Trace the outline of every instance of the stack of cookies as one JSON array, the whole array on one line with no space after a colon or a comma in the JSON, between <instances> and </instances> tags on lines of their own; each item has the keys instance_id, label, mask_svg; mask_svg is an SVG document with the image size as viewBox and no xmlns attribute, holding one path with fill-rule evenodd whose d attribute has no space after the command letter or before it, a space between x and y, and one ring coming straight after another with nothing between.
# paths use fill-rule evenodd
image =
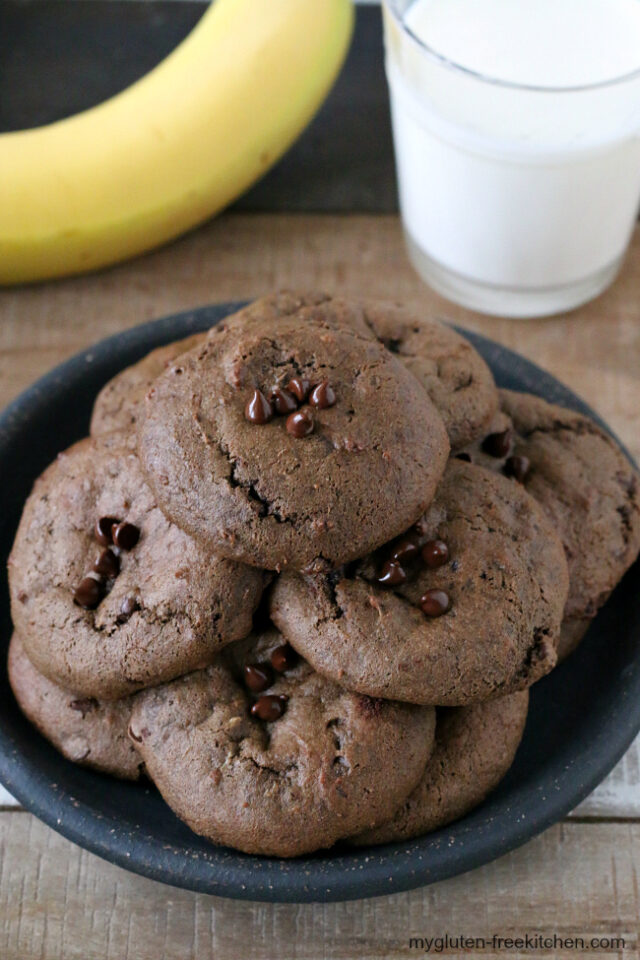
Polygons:
<instances>
[{"instance_id":1,"label":"stack of cookies","mask_svg":"<svg viewBox=\"0 0 640 960\"><path fill-rule=\"evenodd\" d=\"M14 634L8 655L11 684L25 716L69 759L119 777L151 779L175 813L200 835L249 853L291 857L342 843L368 845L413 838L461 817L493 789L511 766L526 723L529 689L577 645L591 620L640 550L639 478L611 439L586 418L528 395L497 390L488 367L466 340L435 320L412 315L400 306L287 293L260 299L208 332L155 351L105 386L95 402L90 435L63 453L39 478L26 504L9 564Z\"/></svg>"}]
</instances>

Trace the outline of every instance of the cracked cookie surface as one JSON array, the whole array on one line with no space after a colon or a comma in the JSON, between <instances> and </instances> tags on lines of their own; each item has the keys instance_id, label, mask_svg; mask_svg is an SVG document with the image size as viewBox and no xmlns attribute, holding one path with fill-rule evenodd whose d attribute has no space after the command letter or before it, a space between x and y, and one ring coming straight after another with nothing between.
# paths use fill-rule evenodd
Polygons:
<instances>
[{"instance_id":1,"label":"cracked cookie surface","mask_svg":"<svg viewBox=\"0 0 640 960\"><path fill-rule=\"evenodd\" d=\"M123 779L137 780L142 774L144 764L127 734L135 696L116 701L99 701L93 698L80 697L49 680L34 667L28 658L19 635L14 633L9 646L8 663L9 681L20 708L27 718L58 751L71 761Z\"/></svg>"},{"instance_id":2,"label":"cracked cookie surface","mask_svg":"<svg viewBox=\"0 0 640 960\"><path fill-rule=\"evenodd\" d=\"M414 522L430 502L445 465L449 446L442 419L414 376L367 332L362 334L328 309L301 322L300 311L243 322L240 315L209 336L208 343L185 354L155 381L148 394L138 433L141 460L161 507L178 525L225 555L268 569L329 569L371 550ZM256 389L266 398L298 377L312 384L329 383L336 401L326 409L301 400L301 408L313 422L313 431L302 439L290 433L285 415L260 424L248 420L244 411Z\"/></svg>"},{"instance_id":3,"label":"cracked cookie surface","mask_svg":"<svg viewBox=\"0 0 640 960\"><path fill-rule=\"evenodd\" d=\"M158 507L127 436L113 432L100 438L82 440L58 457L37 480L25 506L8 565L13 620L33 664L50 679L80 695L112 700L209 664L223 644L247 635L267 577L262 572L216 556L169 521ZM77 604L74 595L105 548L96 540L95 523L101 518L112 518L135 525L140 537L134 548L119 550L117 574L103 586L100 602L91 610Z\"/></svg>"},{"instance_id":4,"label":"cracked cookie surface","mask_svg":"<svg viewBox=\"0 0 640 960\"><path fill-rule=\"evenodd\" d=\"M138 362L124 369L107 383L100 391L95 401L91 418L90 433L95 436L114 430L130 430L135 427L144 398L152 383L166 368L176 358L204 341L207 333L198 333L153 350Z\"/></svg>"},{"instance_id":5,"label":"cracked cookie surface","mask_svg":"<svg viewBox=\"0 0 640 960\"><path fill-rule=\"evenodd\" d=\"M418 537L417 558L406 565L406 580L385 590L378 581L384 563L400 546L393 544L353 565L329 575L303 576L287 572L275 582L270 603L271 617L291 645L319 671L349 689L375 696L425 704L459 706L481 701L527 687L551 670L556 661L555 646L568 590L568 574L563 548L542 509L522 488L488 470L451 459L433 503L410 536ZM426 566L420 557L422 546L444 542L449 558L435 569Z\"/></svg>"},{"instance_id":6,"label":"cracked cookie surface","mask_svg":"<svg viewBox=\"0 0 640 960\"><path fill-rule=\"evenodd\" d=\"M402 841L428 833L459 819L483 801L505 776L512 764L523 734L528 710L528 690L499 699L468 707L439 709L436 714L435 746L421 781L389 822L349 840L355 845L364 846Z\"/></svg>"},{"instance_id":7,"label":"cracked cookie surface","mask_svg":"<svg viewBox=\"0 0 640 960\"><path fill-rule=\"evenodd\" d=\"M508 457L527 457L528 467L522 481L525 488L541 505L563 542L569 567L570 587L558 649L559 658L564 658L577 646L593 618L640 551L640 483L638 475L614 441L593 421L576 412L551 404L533 395L500 390L501 409L494 420L490 433L512 431ZM499 472L504 472L507 456L489 456L481 442L467 449L472 460Z\"/></svg>"},{"instance_id":8,"label":"cracked cookie surface","mask_svg":"<svg viewBox=\"0 0 640 960\"><path fill-rule=\"evenodd\" d=\"M241 680L245 666L266 662L283 641L277 631L270 630L224 649L213 666L137 696L130 729L148 772L169 805L193 830L213 841L251 853L289 857L332 846L339 839L389 819L419 782L434 743L435 711L371 699L347 692L314 672L304 661L299 661L264 689L266 696L286 697L285 713L271 723L255 719L249 711L254 698Z\"/></svg>"},{"instance_id":9,"label":"cracked cookie surface","mask_svg":"<svg viewBox=\"0 0 640 960\"><path fill-rule=\"evenodd\" d=\"M451 446L454 451L470 443L485 432L498 407L498 396L492 374L486 363L470 343L447 325L433 318L426 317L395 303L364 301L363 306L365 321L377 338L398 357L422 385L443 418Z\"/></svg>"}]
</instances>

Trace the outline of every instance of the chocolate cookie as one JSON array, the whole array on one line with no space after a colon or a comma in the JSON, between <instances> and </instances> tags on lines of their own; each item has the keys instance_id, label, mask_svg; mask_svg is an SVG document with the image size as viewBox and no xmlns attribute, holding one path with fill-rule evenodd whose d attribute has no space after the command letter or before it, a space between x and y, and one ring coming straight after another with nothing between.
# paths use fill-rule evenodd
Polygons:
<instances>
[{"instance_id":1,"label":"chocolate cookie","mask_svg":"<svg viewBox=\"0 0 640 960\"><path fill-rule=\"evenodd\" d=\"M210 337L208 343L185 354L155 381L148 394L139 428L139 454L161 508L181 527L226 556L269 569L329 569L353 559L393 537L417 519L430 502L445 465L449 446L442 420L416 379L380 343L335 319L309 318L302 324L298 314L247 326L240 337L232 326Z\"/></svg>"},{"instance_id":2,"label":"chocolate cookie","mask_svg":"<svg viewBox=\"0 0 640 960\"><path fill-rule=\"evenodd\" d=\"M337 840L388 820L419 782L432 748L435 723L434 711L373 699L349 693L315 673L306 663L294 657L275 630L225 649L211 667L137 696L131 723L131 734L151 776L168 804L193 830L215 842L251 853L290 857L329 847Z\"/></svg>"},{"instance_id":3,"label":"chocolate cookie","mask_svg":"<svg viewBox=\"0 0 640 960\"><path fill-rule=\"evenodd\" d=\"M13 620L33 664L50 679L82 696L112 700L209 664L222 645L247 635L267 575L239 564L218 558L166 519L158 507L124 435L111 433L99 438L82 440L64 453L38 478L24 510L8 566Z\"/></svg>"},{"instance_id":4,"label":"chocolate cookie","mask_svg":"<svg viewBox=\"0 0 640 960\"><path fill-rule=\"evenodd\" d=\"M452 449L460 449L485 433L498 406L498 395L490 369L470 343L445 324L433 318L420 316L398 304L364 302L365 320L377 338L401 360L422 385L443 418Z\"/></svg>"},{"instance_id":5,"label":"chocolate cookie","mask_svg":"<svg viewBox=\"0 0 640 960\"><path fill-rule=\"evenodd\" d=\"M105 385L96 398L91 419L90 433L95 436L114 430L131 430L137 422L139 410L152 383L176 357L196 346L206 338L206 334L199 333L161 347L154 350L137 363L124 369Z\"/></svg>"},{"instance_id":6,"label":"chocolate cookie","mask_svg":"<svg viewBox=\"0 0 640 960\"><path fill-rule=\"evenodd\" d=\"M135 697L129 697L118 701L102 702L92 698L79 697L49 680L34 667L26 655L23 643L15 632L9 645L8 664L9 681L21 710L33 725L69 760L124 779L139 779L144 765L128 735L128 726Z\"/></svg>"},{"instance_id":7,"label":"chocolate cookie","mask_svg":"<svg viewBox=\"0 0 640 960\"><path fill-rule=\"evenodd\" d=\"M222 330L231 329L240 334L263 324L266 318L272 321L295 315L300 322L320 321L335 327L348 324L365 336L369 332L399 359L421 383L443 419L452 449L457 450L485 434L498 405L498 395L490 369L470 343L445 324L432 317L422 316L394 302L346 300L319 293L300 294L287 291L262 298L226 320L217 328L212 329L210 336L215 338Z\"/></svg>"},{"instance_id":8,"label":"chocolate cookie","mask_svg":"<svg viewBox=\"0 0 640 960\"><path fill-rule=\"evenodd\" d=\"M433 503L416 528L360 562L328 575L302 576L287 572L276 581L271 600L271 617L286 638L318 671L349 689L375 696L423 704L462 706L506 694L529 686L555 666L555 647L569 584L563 547L541 508L521 487L489 471L451 459Z\"/></svg>"},{"instance_id":9,"label":"chocolate cookie","mask_svg":"<svg viewBox=\"0 0 640 960\"><path fill-rule=\"evenodd\" d=\"M528 708L528 690L496 700L464 708L442 708L437 711L435 747L420 783L388 823L351 839L355 845L364 846L407 840L440 828L460 818L483 801L505 776L513 761L524 731Z\"/></svg>"},{"instance_id":10,"label":"chocolate cookie","mask_svg":"<svg viewBox=\"0 0 640 960\"><path fill-rule=\"evenodd\" d=\"M520 483L540 503L563 542L569 567L570 587L558 652L561 659L579 644L590 622L640 551L640 486L637 474L613 440L590 419L531 395L501 390L501 410L488 436L479 444L467 451L473 460L509 476Z\"/></svg>"}]
</instances>

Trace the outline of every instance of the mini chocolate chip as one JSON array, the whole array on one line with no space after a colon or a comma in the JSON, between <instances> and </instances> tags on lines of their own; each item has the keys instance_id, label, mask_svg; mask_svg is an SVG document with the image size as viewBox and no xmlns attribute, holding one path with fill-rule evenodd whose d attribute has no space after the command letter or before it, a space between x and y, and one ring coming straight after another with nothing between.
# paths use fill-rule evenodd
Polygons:
<instances>
[{"instance_id":1,"label":"mini chocolate chip","mask_svg":"<svg viewBox=\"0 0 640 960\"><path fill-rule=\"evenodd\" d=\"M246 686L254 693L259 693L267 689L273 682L273 674L269 664L249 664L244 667L244 681Z\"/></svg>"},{"instance_id":2,"label":"mini chocolate chip","mask_svg":"<svg viewBox=\"0 0 640 960\"><path fill-rule=\"evenodd\" d=\"M258 425L263 425L272 420L274 413L273 406L260 390L256 389L247 403L245 407L245 418L252 423Z\"/></svg>"},{"instance_id":3,"label":"mini chocolate chip","mask_svg":"<svg viewBox=\"0 0 640 960\"><path fill-rule=\"evenodd\" d=\"M418 556L420 548L420 538L418 534L408 534L397 541L391 548L390 559L393 561L413 560Z\"/></svg>"},{"instance_id":4,"label":"mini chocolate chip","mask_svg":"<svg viewBox=\"0 0 640 960\"><path fill-rule=\"evenodd\" d=\"M427 567L431 569L437 568L443 565L448 561L449 555L448 545L443 540L430 540L422 547L422 557Z\"/></svg>"},{"instance_id":5,"label":"mini chocolate chip","mask_svg":"<svg viewBox=\"0 0 640 960\"><path fill-rule=\"evenodd\" d=\"M286 428L289 433L298 440L306 437L313 433L314 423L312 418L307 411L302 410L293 413L289 415L286 421Z\"/></svg>"},{"instance_id":6,"label":"mini chocolate chip","mask_svg":"<svg viewBox=\"0 0 640 960\"><path fill-rule=\"evenodd\" d=\"M139 604L137 598L132 596L128 596L123 599L120 607L120 611L117 620L120 623L124 623L128 621L135 611L136 612L139 608Z\"/></svg>"},{"instance_id":7,"label":"mini chocolate chip","mask_svg":"<svg viewBox=\"0 0 640 960\"><path fill-rule=\"evenodd\" d=\"M307 398L311 387L310 381L308 379L301 377L295 377L290 380L287 385L287 390L295 396L299 403L303 403Z\"/></svg>"},{"instance_id":8,"label":"mini chocolate chip","mask_svg":"<svg viewBox=\"0 0 640 960\"><path fill-rule=\"evenodd\" d=\"M140 531L138 527L133 524L126 522L115 524L112 530L113 544L121 549L128 551L132 550L138 542L140 537Z\"/></svg>"},{"instance_id":9,"label":"mini chocolate chip","mask_svg":"<svg viewBox=\"0 0 640 960\"><path fill-rule=\"evenodd\" d=\"M396 561L391 560L384 563L376 579L376 583L380 586L385 587L391 587L399 585L407 581L407 575L401 565Z\"/></svg>"},{"instance_id":10,"label":"mini chocolate chip","mask_svg":"<svg viewBox=\"0 0 640 960\"><path fill-rule=\"evenodd\" d=\"M97 541L103 546L108 546L112 544L112 528L120 522L116 517L101 517L96 522L94 531Z\"/></svg>"},{"instance_id":11,"label":"mini chocolate chip","mask_svg":"<svg viewBox=\"0 0 640 960\"><path fill-rule=\"evenodd\" d=\"M442 590L432 589L426 592L422 597L420 603L422 611L426 616L434 618L442 615L448 611L450 606L450 600L448 594Z\"/></svg>"},{"instance_id":12,"label":"mini chocolate chip","mask_svg":"<svg viewBox=\"0 0 640 960\"><path fill-rule=\"evenodd\" d=\"M120 570L120 561L118 556L109 548L105 548L100 554L93 565L93 570L108 579L115 579Z\"/></svg>"},{"instance_id":13,"label":"mini chocolate chip","mask_svg":"<svg viewBox=\"0 0 640 960\"><path fill-rule=\"evenodd\" d=\"M336 394L329 382L325 380L314 388L310 396L310 403L314 406L320 409L325 409L334 405L336 401Z\"/></svg>"},{"instance_id":14,"label":"mini chocolate chip","mask_svg":"<svg viewBox=\"0 0 640 960\"><path fill-rule=\"evenodd\" d=\"M456 455L455 458L459 460L464 462L471 463L472 459L470 455L465 452L463 452Z\"/></svg>"},{"instance_id":15,"label":"mini chocolate chip","mask_svg":"<svg viewBox=\"0 0 640 960\"><path fill-rule=\"evenodd\" d=\"M491 434L486 437L482 445L483 451L494 458L502 458L508 456L511 449L512 441L512 432L509 428L504 431Z\"/></svg>"},{"instance_id":16,"label":"mini chocolate chip","mask_svg":"<svg viewBox=\"0 0 640 960\"><path fill-rule=\"evenodd\" d=\"M519 455L509 456L505 463L503 470L505 476L515 478L519 483L523 483L530 469L530 460L525 456Z\"/></svg>"},{"instance_id":17,"label":"mini chocolate chip","mask_svg":"<svg viewBox=\"0 0 640 960\"><path fill-rule=\"evenodd\" d=\"M284 644L275 648L272 652L270 658L271 663L275 671L279 673L284 673L289 670L293 669L297 662L297 654L289 644Z\"/></svg>"},{"instance_id":18,"label":"mini chocolate chip","mask_svg":"<svg viewBox=\"0 0 640 960\"><path fill-rule=\"evenodd\" d=\"M271 400L276 412L280 415L287 415L297 410L298 404L296 398L287 390L279 388L275 388L271 395Z\"/></svg>"},{"instance_id":19,"label":"mini chocolate chip","mask_svg":"<svg viewBox=\"0 0 640 960\"><path fill-rule=\"evenodd\" d=\"M105 590L103 581L88 576L81 580L74 592L74 602L78 605L86 609L92 610L97 608L104 596Z\"/></svg>"},{"instance_id":20,"label":"mini chocolate chip","mask_svg":"<svg viewBox=\"0 0 640 960\"><path fill-rule=\"evenodd\" d=\"M266 722L272 722L280 718L285 713L288 697L281 695L262 695L251 707L251 715Z\"/></svg>"}]
</instances>

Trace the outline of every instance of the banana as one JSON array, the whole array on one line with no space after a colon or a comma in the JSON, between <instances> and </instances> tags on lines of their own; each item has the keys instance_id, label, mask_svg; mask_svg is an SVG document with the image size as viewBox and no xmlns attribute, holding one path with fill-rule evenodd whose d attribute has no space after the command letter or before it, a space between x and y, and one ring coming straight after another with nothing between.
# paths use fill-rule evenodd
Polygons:
<instances>
[{"instance_id":1,"label":"banana","mask_svg":"<svg viewBox=\"0 0 640 960\"><path fill-rule=\"evenodd\" d=\"M161 64L132 86L103 104L70 118L41 128L0 135L0 284L15 284L88 271L134 256L170 240L221 210L250 186L284 153L322 104L346 55L353 26L353 10L350 0L215 0L190 34Z\"/></svg>"}]
</instances>

